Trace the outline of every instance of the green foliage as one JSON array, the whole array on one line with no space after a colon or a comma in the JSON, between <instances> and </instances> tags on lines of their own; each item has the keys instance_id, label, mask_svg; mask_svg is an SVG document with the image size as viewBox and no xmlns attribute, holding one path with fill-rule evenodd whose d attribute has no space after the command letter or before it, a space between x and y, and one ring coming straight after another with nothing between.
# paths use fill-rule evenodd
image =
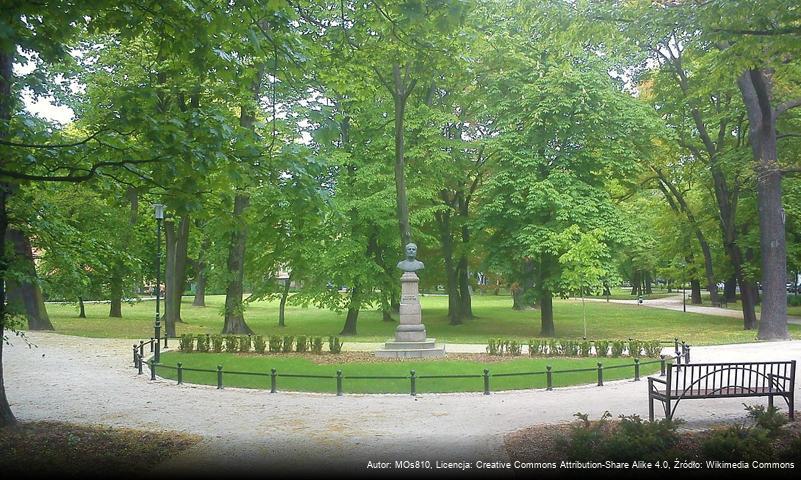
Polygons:
<instances>
[{"instance_id":1,"label":"green foliage","mask_svg":"<svg viewBox=\"0 0 801 480\"><path fill-rule=\"evenodd\" d=\"M777 437L783 425L787 424L788 420L775 406L767 407L760 405L751 405L743 404L748 413L748 417L754 420L757 426L767 431L770 437Z\"/></svg>"},{"instance_id":2,"label":"green foliage","mask_svg":"<svg viewBox=\"0 0 801 480\"><path fill-rule=\"evenodd\" d=\"M262 335L258 335L254 337L253 343L254 351L257 353L261 354L265 353L266 347L267 347L267 343Z\"/></svg>"},{"instance_id":3,"label":"green foliage","mask_svg":"<svg viewBox=\"0 0 801 480\"><path fill-rule=\"evenodd\" d=\"M224 341L223 336L219 335L213 335L211 338L212 345L213 347L212 349L214 353L218 353L222 352L223 348L223 345Z\"/></svg>"},{"instance_id":4,"label":"green foliage","mask_svg":"<svg viewBox=\"0 0 801 480\"><path fill-rule=\"evenodd\" d=\"M513 340L508 343L508 353L513 356L520 356L522 352L522 345L518 342Z\"/></svg>"},{"instance_id":5,"label":"green foliage","mask_svg":"<svg viewBox=\"0 0 801 480\"><path fill-rule=\"evenodd\" d=\"M252 339L250 335L245 336L240 336L238 340L239 351L242 353L246 353L250 351L252 342Z\"/></svg>"},{"instance_id":6,"label":"green foliage","mask_svg":"<svg viewBox=\"0 0 801 480\"><path fill-rule=\"evenodd\" d=\"M536 356L544 354L547 348L547 342L543 340L531 339L528 342L528 350L530 356Z\"/></svg>"},{"instance_id":7,"label":"green foliage","mask_svg":"<svg viewBox=\"0 0 801 480\"><path fill-rule=\"evenodd\" d=\"M280 352L282 349L282 337L280 336L274 335L269 337L269 352L274 353Z\"/></svg>"},{"instance_id":8,"label":"green foliage","mask_svg":"<svg viewBox=\"0 0 801 480\"><path fill-rule=\"evenodd\" d=\"M300 353L304 353L308 351L309 344L308 340L306 336L298 336L296 340L296 346L295 348L296 352Z\"/></svg>"},{"instance_id":9,"label":"green foliage","mask_svg":"<svg viewBox=\"0 0 801 480\"><path fill-rule=\"evenodd\" d=\"M576 413L580 421L572 427L568 439L560 439L561 447L565 449L568 458L572 460L609 460L621 462L646 461L655 461L676 458L676 445L679 439L677 431L678 422L665 419L653 422L644 421L637 415L619 417L619 422L610 422L611 414L606 411L599 421L590 421L587 414Z\"/></svg>"},{"instance_id":10,"label":"green foliage","mask_svg":"<svg viewBox=\"0 0 801 480\"><path fill-rule=\"evenodd\" d=\"M628 352L629 356L635 357L639 357L641 355L643 347L643 342L639 340L630 339L628 346Z\"/></svg>"},{"instance_id":11,"label":"green foliage","mask_svg":"<svg viewBox=\"0 0 801 480\"><path fill-rule=\"evenodd\" d=\"M341 341L339 337L329 336L329 352L333 354L337 354L341 352L344 342Z\"/></svg>"},{"instance_id":12,"label":"green foliage","mask_svg":"<svg viewBox=\"0 0 801 480\"><path fill-rule=\"evenodd\" d=\"M801 295L788 295L788 306L791 306L796 307L801 306Z\"/></svg>"},{"instance_id":13,"label":"green foliage","mask_svg":"<svg viewBox=\"0 0 801 480\"><path fill-rule=\"evenodd\" d=\"M287 353L292 352L293 348L293 345L295 337L293 336L284 336L282 342L281 350L283 353Z\"/></svg>"},{"instance_id":14,"label":"green foliage","mask_svg":"<svg viewBox=\"0 0 801 480\"><path fill-rule=\"evenodd\" d=\"M224 337L225 351L229 353L233 353L238 351L238 337L229 335Z\"/></svg>"},{"instance_id":15,"label":"green foliage","mask_svg":"<svg viewBox=\"0 0 801 480\"><path fill-rule=\"evenodd\" d=\"M700 448L704 458L725 461L737 461L768 460L773 456L773 447L767 430L758 426L748 427L740 424L736 424L731 426L714 430L710 435L701 442Z\"/></svg>"},{"instance_id":16,"label":"green foliage","mask_svg":"<svg viewBox=\"0 0 801 480\"><path fill-rule=\"evenodd\" d=\"M608 356L611 343L610 341L603 340L595 341L595 352L596 356L600 357L604 357Z\"/></svg>"},{"instance_id":17,"label":"green foliage","mask_svg":"<svg viewBox=\"0 0 801 480\"><path fill-rule=\"evenodd\" d=\"M625 351L626 345L625 341L616 340L612 341L611 352L611 357L616 358L622 356L624 351Z\"/></svg>"},{"instance_id":18,"label":"green foliage","mask_svg":"<svg viewBox=\"0 0 801 480\"><path fill-rule=\"evenodd\" d=\"M493 339L495 338L490 338L486 348L486 352L491 355L502 355L502 344L500 344L499 340Z\"/></svg>"},{"instance_id":19,"label":"green foliage","mask_svg":"<svg viewBox=\"0 0 801 480\"><path fill-rule=\"evenodd\" d=\"M648 341L644 342L643 347L645 351L646 356L653 358L657 358L661 355L662 345L657 339L653 341Z\"/></svg>"},{"instance_id":20,"label":"green foliage","mask_svg":"<svg viewBox=\"0 0 801 480\"><path fill-rule=\"evenodd\" d=\"M578 344L579 355L583 357L589 357L591 352L592 346L591 342L584 340Z\"/></svg>"},{"instance_id":21,"label":"green foliage","mask_svg":"<svg viewBox=\"0 0 801 480\"><path fill-rule=\"evenodd\" d=\"M197 335L197 342L196 351L206 353L210 351L210 339L209 335Z\"/></svg>"},{"instance_id":22,"label":"green foliage","mask_svg":"<svg viewBox=\"0 0 801 480\"><path fill-rule=\"evenodd\" d=\"M312 339L310 347L312 353L317 354L321 354L323 350L323 338L318 336L317 336Z\"/></svg>"},{"instance_id":23,"label":"green foliage","mask_svg":"<svg viewBox=\"0 0 801 480\"><path fill-rule=\"evenodd\" d=\"M180 351L189 353L193 351L194 341L194 336L191 334L183 334L180 338L179 343L179 347Z\"/></svg>"}]
</instances>

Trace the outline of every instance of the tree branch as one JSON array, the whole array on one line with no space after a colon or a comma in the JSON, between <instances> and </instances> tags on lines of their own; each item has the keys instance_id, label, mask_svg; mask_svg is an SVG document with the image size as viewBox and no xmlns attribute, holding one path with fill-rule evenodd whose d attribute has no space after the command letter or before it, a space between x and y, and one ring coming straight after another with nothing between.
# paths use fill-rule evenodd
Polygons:
<instances>
[{"instance_id":1,"label":"tree branch","mask_svg":"<svg viewBox=\"0 0 801 480\"><path fill-rule=\"evenodd\" d=\"M790 100L782 103L777 106L775 110L775 116L777 117L779 116L788 110L801 106L801 98L797 98L799 99Z\"/></svg>"}]
</instances>

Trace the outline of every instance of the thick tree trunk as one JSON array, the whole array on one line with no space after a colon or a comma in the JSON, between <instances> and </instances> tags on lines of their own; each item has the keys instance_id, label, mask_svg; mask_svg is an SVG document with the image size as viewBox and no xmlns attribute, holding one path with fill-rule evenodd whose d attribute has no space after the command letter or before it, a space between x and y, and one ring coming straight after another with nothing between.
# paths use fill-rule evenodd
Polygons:
<instances>
[{"instance_id":1,"label":"thick tree trunk","mask_svg":"<svg viewBox=\"0 0 801 480\"><path fill-rule=\"evenodd\" d=\"M176 230L174 221L165 221L166 253L165 284L165 312L163 318L166 330L166 334L170 337L176 337L176 323L182 323L181 314L181 303L186 281L186 268L188 244L190 221L188 214L183 214Z\"/></svg>"},{"instance_id":2,"label":"thick tree trunk","mask_svg":"<svg viewBox=\"0 0 801 480\"><path fill-rule=\"evenodd\" d=\"M653 293L652 288L652 279L650 271L646 271L644 277L644 290L646 295L652 294Z\"/></svg>"},{"instance_id":3,"label":"thick tree trunk","mask_svg":"<svg viewBox=\"0 0 801 480\"><path fill-rule=\"evenodd\" d=\"M110 283L110 308L109 317L118 318L122 318L122 313L121 309L122 305L123 288L122 283L123 282L119 264L112 267Z\"/></svg>"},{"instance_id":4,"label":"thick tree trunk","mask_svg":"<svg viewBox=\"0 0 801 480\"><path fill-rule=\"evenodd\" d=\"M412 240L409 219L408 203L405 178L404 114L408 96L415 84L407 85L401 74L401 66L397 63L393 63L393 78L392 91L394 103L395 174L396 197L397 195L396 205L401 243L401 249Z\"/></svg>"},{"instance_id":5,"label":"thick tree trunk","mask_svg":"<svg viewBox=\"0 0 801 480\"><path fill-rule=\"evenodd\" d=\"M285 308L289 293L290 289L291 279L291 273L288 278L285 279L282 293L279 306L279 319L278 323L279 327L285 327Z\"/></svg>"},{"instance_id":6,"label":"thick tree trunk","mask_svg":"<svg viewBox=\"0 0 801 480\"><path fill-rule=\"evenodd\" d=\"M82 297L78 296L79 312L79 318L86 318L85 307L84 301Z\"/></svg>"},{"instance_id":7,"label":"thick tree trunk","mask_svg":"<svg viewBox=\"0 0 801 480\"><path fill-rule=\"evenodd\" d=\"M528 258L523 261L522 270L520 281L512 285L511 290L513 301L513 310L521 310L535 308L536 304L534 297L533 291L535 287L534 276L534 261Z\"/></svg>"},{"instance_id":8,"label":"thick tree trunk","mask_svg":"<svg viewBox=\"0 0 801 480\"><path fill-rule=\"evenodd\" d=\"M738 79L738 83L748 115L749 123L749 138L755 163L757 186L757 200L759 215L761 264L763 295L758 337L763 340L789 339L787 327L786 262L785 217L782 200L782 173L778 161L776 138L776 119L771 103L772 73L758 69L745 71Z\"/></svg>"},{"instance_id":9,"label":"thick tree trunk","mask_svg":"<svg viewBox=\"0 0 801 480\"><path fill-rule=\"evenodd\" d=\"M48 316L42 292L37 280L37 276L31 243L25 234L15 229L9 229L7 233L8 238L12 244L14 255L12 263L16 264L26 279L20 282L7 278L6 283L8 291L8 302L10 310L22 313L26 316L29 330L55 330Z\"/></svg>"},{"instance_id":10,"label":"thick tree trunk","mask_svg":"<svg viewBox=\"0 0 801 480\"><path fill-rule=\"evenodd\" d=\"M357 321L360 310L361 300L361 287L357 282L350 292L350 299L344 326L339 335L348 336L355 336L357 333Z\"/></svg>"},{"instance_id":11,"label":"thick tree trunk","mask_svg":"<svg viewBox=\"0 0 801 480\"><path fill-rule=\"evenodd\" d=\"M737 278L734 274L724 282L724 296L727 302L734 302L737 298Z\"/></svg>"},{"instance_id":12,"label":"thick tree trunk","mask_svg":"<svg viewBox=\"0 0 801 480\"><path fill-rule=\"evenodd\" d=\"M244 217L244 212L249 204L249 197L241 193L236 193L234 204L233 217L236 225L231 235L227 266L229 279L227 284L226 293L223 334L249 334L253 333L244 320L243 301L244 266L246 243L247 227Z\"/></svg>"},{"instance_id":13,"label":"thick tree trunk","mask_svg":"<svg viewBox=\"0 0 801 480\"><path fill-rule=\"evenodd\" d=\"M468 320L474 318L472 310L472 303L469 280L469 274L467 256L462 255L459 262L458 271L457 269L460 294L460 308L463 319Z\"/></svg>"},{"instance_id":14,"label":"thick tree trunk","mask_svg":"<svg viewBox=\"0 0 801 480\"><path fill-rule=\"evenodd\" d=\"M10 407L5 391L3 369L3 353L5 332L8 315L6 304L6 295L5 282L8 262L6 252L6 237L8 225L7 208L6 200L12 187L8 184L0 183L0 428L16 424L16 419ZM11 79L11 56L0 51L0 138L4 138L4 128L2 123L9 118L6 108L11 95L9 82L5 79ZM4 160L0 158L0 165Z\"/></svg>"},{"instance_id":15,"label":"thick tree trunk","mask_svg":"<svg viewBox=\"0 0 801 480\"><path fill-rule=\"evenodd\" d=\"M690 283L691 283L691 303L695 305L699 305L702 303L701 292L701 286L698 280L693 279Z\"/></svg>"},{"instance_id":16,"label":"thick tree trunk","mask_svg":"<svg viewBox=\"0 0 801 480\"><path fill-rule=\"evenodd\" d=\"M205 292L207 280L207 252L210 247L210 241L208 237L205 237L201 245L201 250L198 256L198 260L196 263L196 282L195 293L193 301L193 306L204 307L206 306L205 299Z\"/></svg>"},{"instance_id":17,"label":"thick tree trunk","mask_svg":"<svg viewBox=\"0 0 801 480\"><path fill-rule=\"evenodd\" d=\"M555 337L555 332L553 310L552 294L548 289L543 289L540 299L540 304L541 326L540 336L545 337Z\"/></svg>"},{"instance_id":18,"label":"thick tree trunk","mask_svg":"<svg viewBox=\"0 0 801 480\"><path fill-rule=\"evenodd\" d=\"M459 291L457 273L454 258L453 239L451 229L451 218L449 210L435 214L440 231L440 239L445 270L445 285L448 298L448 314L449 324L454 325L462 324L462 305Z\"/></svg>"}]
</instances>

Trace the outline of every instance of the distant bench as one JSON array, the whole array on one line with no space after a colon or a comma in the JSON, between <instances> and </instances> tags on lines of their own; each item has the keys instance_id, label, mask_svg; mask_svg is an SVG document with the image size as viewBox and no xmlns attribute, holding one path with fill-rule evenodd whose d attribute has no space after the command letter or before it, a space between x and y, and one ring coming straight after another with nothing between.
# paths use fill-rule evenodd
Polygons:
<instances>
[{"instance_id":1,"label":"distant bench","mask_svg":"<svg viewBox=\"0 0 801 480\"><path fill-rule=\"evenodd\" d=\"M794 419L794 393L796 361L769 362L700 363L694 364L676 364L667 369L665 379L648 377L649 401L649 418L654 421L654 400L662 402L666 418L672 419L679 401L686 399L730 398L741 397L768 397L769 404L772 408L774 397L783 397L788 406L790 420Z\"/></svg>"}]
</instances>

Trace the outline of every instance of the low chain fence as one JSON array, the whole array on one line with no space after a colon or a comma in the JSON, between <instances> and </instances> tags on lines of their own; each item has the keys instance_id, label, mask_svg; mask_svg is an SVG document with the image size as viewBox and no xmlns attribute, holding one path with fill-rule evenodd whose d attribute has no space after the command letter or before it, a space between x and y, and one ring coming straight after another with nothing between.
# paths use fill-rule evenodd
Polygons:
<instances>
[{"instance_id":1,"label":"low chain fence","mask_svg":"<svg viewBox=\"0 0 801 480\"><path fill-rule=\"evenodd\" d=\"M344 396L344 381L384 380L409 381L409 395L416 396L418 392L417 381L427 379L473 379L483 383L483 395L491 395L491 378L528 377L545 376L546 391L554 390L554 376L560 375L595 372L597 377L597 386L604 386L604 371L628 368L633 368L633 381L641 381L640 370L642 366L659 364L659 376L665 376L667 370L674 362L679 366L690 363L690 345L675 339L671 341L660 341L660 343L675 346L671 355L660 355L658 359L642 362L635 357L632 364L620 364L605 367L602 362L597 362L597 367L561 370L553 370L549 364L545 370L525 372L501 373L493 373L486 367L481 373L469 374L418 375L415 370L410 370L409 375L345 375L341 369L330 375L289 373L280 372L274 368L267 372L225 371L222 365L217 365L216 370L185 367L178 361L175 366L157 362L152 358L144 360L144 346L149 345L152 353L156 340L152 337L150 341L143 341L133 346L134 356L134 365L140 375L144 373L143 365L148 364L151 380L156 381L159 369L174 371L178 386L183 383L184 372L216 373L216 389L224 389L224 375L236 375L264 377L266 386L269 378L270 393L278 393L278 378L292 378L326 380L336 384L336 396ZM163 340L166 348L167 342L166 335Z\"/></svg>"}]
</instances>

